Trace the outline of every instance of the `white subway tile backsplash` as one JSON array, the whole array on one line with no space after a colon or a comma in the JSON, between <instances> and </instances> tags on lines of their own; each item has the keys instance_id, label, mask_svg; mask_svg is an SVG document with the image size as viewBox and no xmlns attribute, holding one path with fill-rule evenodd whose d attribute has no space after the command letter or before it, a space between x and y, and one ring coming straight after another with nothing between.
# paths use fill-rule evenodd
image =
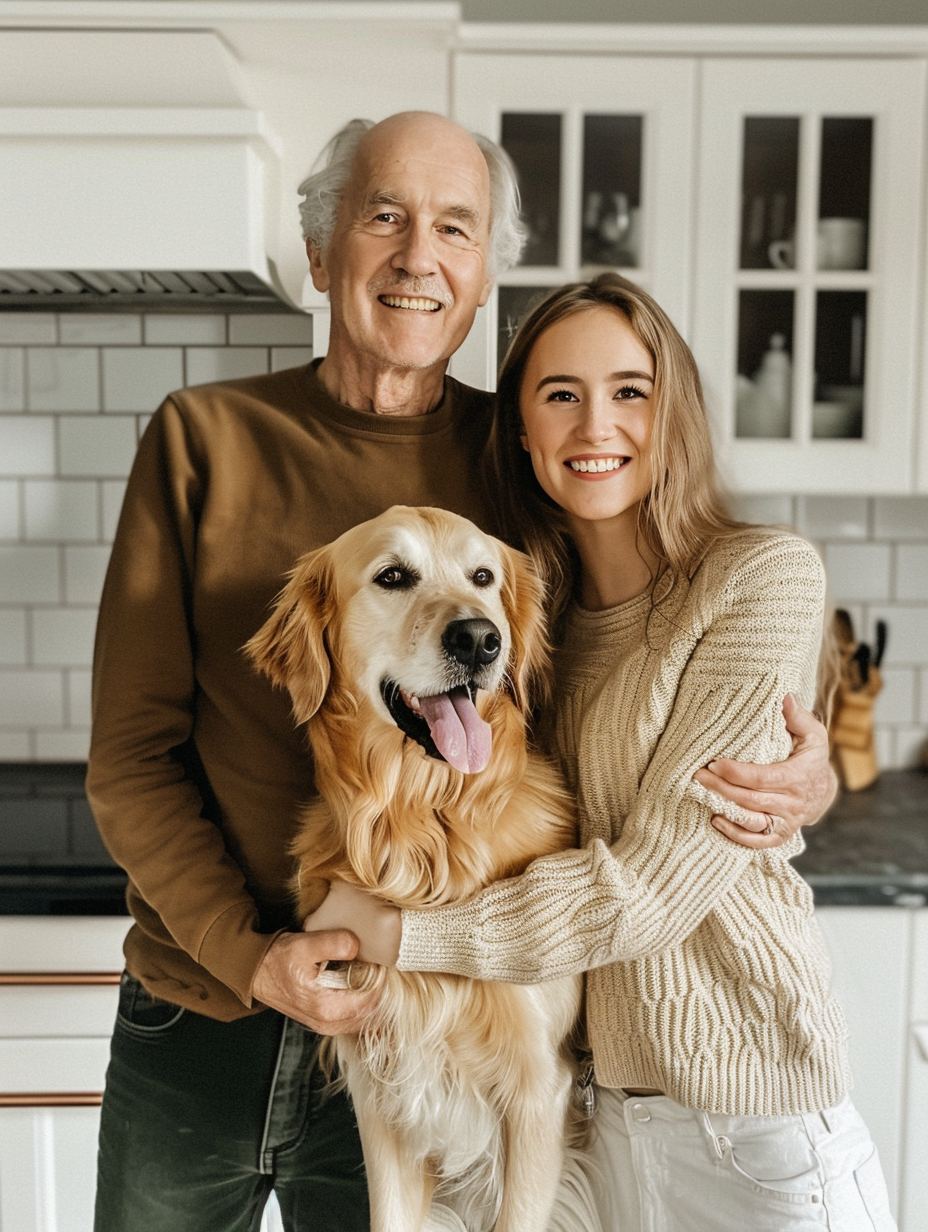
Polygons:
<instances>
[{"instance_id":1,"label":"white subway tile backsplash","mask_svg":"<svg viewBox=\"0 0 928 1232\"><path fill-rule=\"evenodd\" d=\"M33 347L26 350L26 388L28 409L40 412L77 413L100 410L100 358L98 349L91 347L67 347L47 348Z\"/></svg>"},{"instance_id":2,"label":"white subway tile backsplash","mask_svg":"<svg viewBox=\"0 0 928 1232\"><path fill-rule=\"evenodd\" d=\"M113 414L104 416L69 416L62 419L59 425L60 441L60 471L65 476L108 477L124 477L129 473L137 445L136 422L133 416L119 416Z\"/></svg>"},{"instance_id":3,"label":"white subway tile backsplash","mask_svg":"<svg viewBox=\"0 0 928 1232\"><path fill-rule=\"evenodd\" d=\"M21 729L44 727L62 727L64 714L64 691L61 671L41 670L13 670L0 673L0 726Z\"/></svg>"},{"instance_id":4,"label":"white subway tile backsplash","mask_svg":"<svg viewBox=\"0 0 928 1232\"><path fill-rule=\"evenodd\" d=\"M920 497L877 497L874 501L874 534L877 539L928 539L928 496Z\"/></svg>"},{"instance_id":5,"label":"white subway tile backsplash","mask_svg":"<svg viewBox=\"0 0 928 1232\"><path fill-rule=\"evenodd\" d=\"M313 357L312 347L272 347L271 352L271 371L275 372L298 366L303 366L309 363Z\"/></svg>"},{"instance_id":6,"label":"white subway tile backsplash","mask_svg":"<svg viewBox=\"0 0 928 1232\"><path fill-rule=\"evenodd\" d=\"M101 545L69 546L64 548L65 602L70 605L98 604L100 597L111 550L108 544Z\"/></svg>"},{"instance_id":7,"label":"white subway tile backsplash","mask_svg":"<svg viewBox=\"0 0 928 1232\"><path fill-rule=\"evenodd\" d=\"M60 600L60 574L59 549L55 546L34 546L18 545L0 547L0 596L5 604L56 603Z\"/></svg>"},{"instance_id":8,"label":"white subway tile backsplash","mask_svg":"<svg viewBox=\"0 0 928 1232\"><path fill-rule=\"evenodd\" d=\"M0 416L0 474L17 477L24 476L50 475L55 473L55 419L50 416Z\"/></svg>"},{"instance_id":9,"label":"white subway tile backsplash","mask_svg":"<svg viewBox=\"0 0 928 1232\"><path fill-rule=\"evenodd\" d=\"M20 482L14 479L0 480L0 539L18 539L20 534Z\"/></svg>"},{"instance_id":10,"label":"white subway tile backsplash","mask_svg":"<svg viewBox=\"0 0 928 1232\"><path fill-rule=\"evenodd\" d=\"M928 725L924 726L901 727L895 729L895 741L894 764L900 768L914 768L928 764Z\"/></svg>"},{"instance_id":11,"label":"white subway tile backsplash","mask_svg":"<svg viewBox=\"0 0 928 1232\"><path fill-rule=\"evenodd\" d=\"M793 497L786 495L746 495L740 494L732 497L730 501L735 518L748 522L765 525L792 526L794 522Z\"/></svg>"},{"instance_id":12,"label":"white subway tile backsplash","mask_svg":"<svg viewBox=\"0 0 928 1232\"><path fill-rule=\"evenodd\" d=\"M886 667L881 670L883 688L874 701L874 721L879 724L911 724L917 721L916 679L911 669Z\"/></svg>"},{"instance_id":13,"label":"white subway tile backsplash","mask_svg":"<svg viewBox=\"0 0 928 1232\"><path fill-rule=\"evenodd\" d=\"M103 348L103 410L108 411L130 411L151 412L161 403L166 395L184 385L183 366L183 350L178 347L133 347L129 348Z\"/></svg>"},{"instance_id":14,"label":"white subway tile backsplash","mask_svg":"<svg viewBox=\"0 0 928 1232\"><path fill-rule=\"evenodd\" d=\"M21 412L25 410L25 382L24 378L25 360L25 353L22 348L10 347L0 347L0 413Z\"/></svg>"},{"instance_id":15,"label":"white subway tile backsplash","mask_svg":"<svg viewBox=\"0 0 928 1232\"><path fill-rule=\"evenodd\" d=\"M869 500L865 497L805 495L797 498L797 528L800 533L816 540L837 538L842 539L864 539L868 536L869 514Z\"/></svg>"},{"instance_id":16,"label":"white subway tile backsplash","mask_svg":"<svg viewBox=\"0 0 928 1232\"><path fill-rule=\"evenodd\" d=\"M26 731L18 731L4 730L0 726L0 761L7 762L25 762L33 759L32 744L30 733ZM0 723L2 723L2 711L0 711Z\"/></svg>"},{"instance_id":17,"label":"white subway tile backsplash","mask_svg":"<svg viewBox=\"0 0 928 1232\"><path fill-rule=\"evenodd\" d=\"M885 544L856 544L827 544L824 551L824 559L831 592L843 605L845 601L887 600L891 597L890 582L891 548Z\"/></svg>"},{"instance_id":18,"label":"white subway tile backsplash","mask_svg":"<svg viewBox=\"0 0 928 1232\"><path fill-rule=\"evenodd\" d=\"M266 347L246 347L224 348L214 347L190 347L186 349L186 384L192 386L206 383L229 380L268 372L268 351Z\"/></svg>"},{"instance_id":19,"label":"white subway tile backsplash","mask_svg":"<svg viewBox=\"0 0 928 1232\"><path fill-rule=\"evenodd\" d=\"M87 760L89 754L90 732L84 729L37 731L35 738L35 760L39 762L82 762Z\"/></svg>"},{"instance_id":20,"label":"white subway tile backsplash","mask_svg":"<svg viewBox=\"0 0 928 1232\"><path fill-rule=\"evenodd\" d=\"M37 609L32 612L32 661L35 666L88 667L92 665L93 646L96 623L96 609L57 608L53 609Z\"/></svg>"},{"instance_id":21,"label":"white subway tile backsplash","mask_svg":"<svg viewBox=\"0 0 928 1232\"><path fill-rule=\"evenodd\" d=\"M869 609L870 632L879 618L885 620L888 628L887 645L885 660L887 666L906 664L910 666L928 666L928 606L917 607L891 606L877 605Z\"/></svg>"},{"instance_id":22,"label":"white subway tile backsplash","mask_svg":"<svg viewBox=\"0 0 928 1232\"><path fill-rule=\"evenodd\" d=\"M229 343L233 345L310 346L312 338L312 319L309 314L293 313L289 314L236 314L229 317Z\"/></svg>"},{"instance_id":23,"label":"white subway tile backsplash","mask_svg":"<svg viewBox=\"0 0 928 1232\"><path fill-rule=\"evenodd\" d=\"M63 541L97 540L99 536L99 504L97 483L92 480L28 480L24 482L25 498L25 538L30 541Z\"/></svg>"},{"instance_id":24,"label":"white subway tile backsplash","mask_svg":"<svg viewBox=\"0 0 928 1232\"><path fill-rule=\"evenodd\" d=\"M928 543L923 544L901 544L896 547L896 570L895 599L900 600L928 600Z\"/></svg>"},{"instance_id":25,"label":"white subway tile backsplash","mask_svg":"<svg viewBox=\"0 0 928 1232\"><path fill-rule=\"evenodd\" d=\"M102 497L102 511L103 517L102 536L105 542L111 543L114 539L126 487L126 480L106 480L101 483Z\"/></svg>"},{"instance_id":26,"label":"white subway tile backsplash","mask_svg":"<svg viewBox=\"0 0 928 1232\"><path fill-rule=\"evenodd\" d=\"M26 613L24 609L0 609L0 665L22 667L27 664Z\"/></svg>"},{"instance_id":27,"label":"white subway tile backsplash","mask_svg":"<svg viewBox=\"0 0 928 1232\"><path fill-rule=\"evenodd\" d=\"M73 669L66 673L66 691L67 723L71 727L89 728L91 723L91 696L92 674L89 670Z\"/></svg>"},{"instance_id":28,"label":"white subway tile backsplash","mask_svg":"<svg viewBox=\"0 0 928 1232\"><path fill-rule=\"evenodd\" d=\"M147 314L144 320L144 340L147 345L223 345L226 341L226 316L219 314Z\"/></svg>"},{"instance_id":29,"label":"white subway tile backsplash","mask_svg":"<svg viewBox=\"0 0 928 1232\"><path fill-rule=\"evenodd\" d=\"M77 314L62 314L59 320L59 339L63 345L139 345L142 340L141 315L127 313L81 313Z\"/></svg>"},{"instance_id":30,"label":"white subway tile backsplash","mask_svg":"<svg viewBox=\"0 0 928 1232\"><path fill-rule=\"evenodd\" d=\"M52 313L10 312L0 312L0 344L23 345L54 345L57 340L56 316Z\"/></svg>"}]
</instances>

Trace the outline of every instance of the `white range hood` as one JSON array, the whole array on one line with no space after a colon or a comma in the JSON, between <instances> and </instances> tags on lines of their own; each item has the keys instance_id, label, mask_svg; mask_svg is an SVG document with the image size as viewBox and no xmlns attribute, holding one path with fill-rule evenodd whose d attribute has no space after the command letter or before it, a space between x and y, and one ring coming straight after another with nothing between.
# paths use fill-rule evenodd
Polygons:
<instances>
[{"instance_id":1,"label":"white range hood","mask_svg":"<svg viewBox=\"0 0 928 1232\"><path fill-rule=\"evenodd\" d=\"M145 307L247 309L293 307L277 279L275 264L280 150L260 111L249 104L236 57L215 33L195 31L6 30L0 30L0 308L104 309Z\"/></svg>"}]
</instances>

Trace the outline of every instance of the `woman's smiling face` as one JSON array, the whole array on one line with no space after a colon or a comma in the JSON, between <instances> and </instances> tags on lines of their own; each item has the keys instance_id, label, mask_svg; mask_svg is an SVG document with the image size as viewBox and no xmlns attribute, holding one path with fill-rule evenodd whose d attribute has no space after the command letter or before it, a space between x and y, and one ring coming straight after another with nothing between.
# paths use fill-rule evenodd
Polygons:
<instances>
[{"instance_id":1,"label":"woman's smiling face","mask_svg":"<svg viewBox=\"0 0 928 1232\"><path fill-rule=\"evenodd\" d=\"M547 495L566 511L570 522L602 522L636 510L652 486L649 448L654 406L654 362L623 314L611 307L597 306L572 314L548 328L535 343L525 368L520 395L523 447L529 452L536 477Z\"/></svg>"}]
</instances>

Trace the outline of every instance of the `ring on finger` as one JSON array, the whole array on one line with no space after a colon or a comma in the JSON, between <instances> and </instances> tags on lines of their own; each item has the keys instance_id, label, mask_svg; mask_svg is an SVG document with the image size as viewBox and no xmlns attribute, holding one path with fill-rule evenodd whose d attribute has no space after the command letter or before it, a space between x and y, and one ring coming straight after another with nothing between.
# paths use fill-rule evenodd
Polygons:
<instances>
[{"instance_id":1,"label":"ring on finger","mask_svg":"<svg viewBox=\"0 0 928 1232\"><path fill-rule=\"evenodd\" d=\"M762 833L765 836L769 836L773 834L775 829L774 823L772 818L768 816L767 823Z\"/></svg>"}]
</instances>

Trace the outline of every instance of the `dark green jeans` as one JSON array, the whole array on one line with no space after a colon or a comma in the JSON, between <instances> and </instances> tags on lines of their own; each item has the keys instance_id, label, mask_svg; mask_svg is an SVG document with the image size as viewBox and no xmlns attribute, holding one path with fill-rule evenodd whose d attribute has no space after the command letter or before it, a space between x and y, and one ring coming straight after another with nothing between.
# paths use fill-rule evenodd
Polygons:
<instances>
[{"instance_id":1,"label":"dark green jeans","mask_svg":"<svg viewBox=\"0 0 928 1232\"><path fill-rule=\"evenodd\" d=\"M328 1094L315 1062L317 1035L271 1010L230 1023L219 1022L151 997L133 977L124 974L102 1109L95 1232L257 1232L270 1190L275 1190L287 1232L368 1232L368 1205L360 1144L353 1112L345 1094Z\"/></svg>"}]
</instances>

